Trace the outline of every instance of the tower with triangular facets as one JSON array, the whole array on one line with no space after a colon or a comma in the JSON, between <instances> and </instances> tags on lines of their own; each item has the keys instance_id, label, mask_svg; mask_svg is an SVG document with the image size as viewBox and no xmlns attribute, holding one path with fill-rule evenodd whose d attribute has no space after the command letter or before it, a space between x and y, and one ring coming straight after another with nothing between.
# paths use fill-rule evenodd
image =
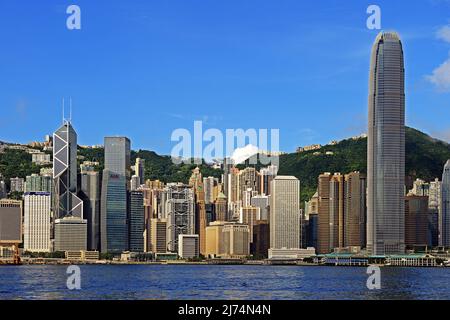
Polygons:
<instances>
[{"instance_id":1,"label":"tower with triangular facets","mask_svg":"<svg viewBox=\"0 0 450 320\"><path fill-rule=\"evenodd\" d=\"M54 210L55 218L74 217L83 219L83 202L77 195L77 135L71 124L70 120L64 119L63 124L53 135L53 175L55 190L55 203Z\"/></svg>"}]
</instances>

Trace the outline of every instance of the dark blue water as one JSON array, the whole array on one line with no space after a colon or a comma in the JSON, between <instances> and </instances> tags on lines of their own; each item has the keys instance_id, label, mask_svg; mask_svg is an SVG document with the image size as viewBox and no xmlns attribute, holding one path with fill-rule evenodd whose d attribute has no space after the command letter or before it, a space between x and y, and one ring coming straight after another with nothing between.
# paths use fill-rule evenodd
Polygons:
<instances>
[{"instance_id":1,"label":"dark blue water","mask_svg":"<svg viewBox=\"0 0 450 320\"><path fill-rule=\"evenodd\" d=\"M427 269L423 268L381 268L381 290L368 290L366 284L368 276L365 268L327 267L263 266L217 266L187 265L183 266L169 265L81 265L81 290L69 290L66 285L67 275L67 266L0 266L0 299L265 299L425 299L450 299L450 268Z\"/></svg>"}]
</instances>

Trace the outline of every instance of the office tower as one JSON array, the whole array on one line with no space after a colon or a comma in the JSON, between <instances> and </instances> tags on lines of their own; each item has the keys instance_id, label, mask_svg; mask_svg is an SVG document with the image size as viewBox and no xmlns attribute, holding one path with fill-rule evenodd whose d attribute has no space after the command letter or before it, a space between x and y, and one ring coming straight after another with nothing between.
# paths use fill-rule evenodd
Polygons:
<instances>
[{"instance_id":1,"label":"office tower","mask_svg":"<svg viewBox=\"0 0 450 320\"><path fill-rule=\"evenodd\" d=\"M215 200L217 196L217 194L215 198L215 188L217 187L218 183L217 178L211 177L206 177L208 178L203 178L203 185L205 196L205 203L207 204L214 203Z\"/></svg>"},{"instance_id":2,"label":"office tower","mask_svg":"<svg viewBox=\"0 0 450 320\"><path fill-rule=\"evenodd\" d=\"M68 216L63 218L57 219L55 220L54 233L55 233L54 240L54 251L87 251L87 220L72 216Z\"/></svg>"},{"instance_id":3,"label":"office tower","mask_svg":"<svg viewBox=\"0 0 450 320\"><path fill-rule=\"evenodd\" d=\"M128 196L127 192L130 178L130 140L125 137L105 137L104 141L105 165L102 181L101 206L101 251L117 253L128 250L128 223L127 219L128 203Z\"/></svg>"},{"instance_id":4,"label":"office tower","mask_svg":"<svg viewBox=\"0 0 450 320\"><path fill-rule=\"evenodd\" d=\"M150 236L151 239L150 244L150 251L154 253L163 253L167 252L167 224L165 219L160 219L154 218L150 220L151 229Z\"/></svg>"},{"instance_id":5,"label":"office tower","mask_svg":"<svg viewBox=\"0 0 450 320\"><path fill-rule=\"evenodd\" d=\"M270 166L261 169L260 172L261 181L260 184L260 194L266 195L270 195L271 194L270 187L271 182L276 176L278 172L278 167L274 165L270 165Z\"/></svg>"},{"instance_id":6,"label":"office tower","mask_svg":"<svg viewBox=\"0 0 450 320\"><path fill-rule=\"evenodd\" d=\"M24 194L24 251L37 252L51 252L51 238L50 234L51 230L51 194L48 192L28 192Z\"/></svg>"},{"instance_id":7,"label":"office tower","mask_svg":"<svg viewBox=\"0 0 450 320\"><path fill-rule=\"evenodd\" d=\"M229 175L233 167L233 164L232 159L228 158L225 158L223 162L223 170L224 172L222 177L223 187L223 192L228 198L229 186Z\"/></svg>"},{"instance_id":8,"label":"office tower","mask_svg":"<svg viewBox=\"0 0 450 320\"><path fill-rule=\"evenodd\" d=\"M430 246L435 247L439 245L439 220L441 208L441 183L437 177L435 180L429 183L429 191L428 189L429 200L428 207L429 205L428 223L429 227L428 240Z\"/></svg>"},{"instance_id":9,"label":"office tower","mask_svg":"<svg viewBox=\"0 0 450 320\"><path fill-rule=\"evenodd\" d=\"M10 245L22 243L22 201L6 199L2 199L0 202L0 247L3 244Z\"/></svg>"},{"instance_id":10,"label":"office tower","mask_svg":"<svg viewBox=\"0 0 450 320\"><path fill-rule=\"evenodd\" d=\"M242 207L240 211L240 217L239 222L243 224L245 224L249 226L250 234L251 235L253 235L253 229L254 225L256 225L257 221L260 220L260 209L257 207L248 206L246 207ZM252 236L251 236L250 241L251 243L252 241Z\"/></svg>"},{"instance_id":11,"label":"office tower","mask_svg":"<svg viewBox=\"0 0 450 320\"><path fill-rule=\"evenodd\" d=\"M316 192L312 197L310 200L305 202L305 217L308 221L310 213L311 214L316 214L318 213L319 205L319 200L318 191L316 191Z\"/></svg>"},{"instance_id":12,"label":"office tower","mask_svg":"<svg viewBox=\"0 0 450 320\"><path fill-rule=\"evenodd\" d=\"M239 181L238 177L239 173L239 169L232 167L228 176L228 191L226 195L228 200L229 205L238 201L238 185Z\"/></svg>"},{"instance_id":13,"label":"office tower","mask_svg":"<svg viewBox=\"0 0 450 320\"><path fill-rule=\"evenodd\" d=\"M24 179L22 178L17 177L13 178L10 178L10 192L24 192Z\"/></svg>"},{"instance_id":14,"label":"office tower","mask_svg":"<svg viewBox=\"0 0 450 320\"><path fill-rule=\"evenodd\" d=\"M426 246L428 243L428 196L423 196L409 195L405 197L405 245L411 249L415 246Z\"/></svg>"},{"instance_id":15,"label":"office tower","mask_svg":"<svg viewBox=\"0 0 450 320\"><path fill-rule=\"evenodd\" d=\"M437 177L435 180L430 182L429 187L429 207L430 211L438 213L440 211L441 205L441 183Z\"/></svg>"},{"instance_id":16,"label":"office tower","mask_svg":"<svg viewBox=\"0 0 450 320\"><path fill-rule=\"evenodd\" d=\"M195 229L199 237L200 254L204 255L206 247L206 228L208 221L206 211L205 194L202 176L200 170L197 166L192 172L192 174L189 180L189 185L194 189L195 195Z\"/></svg>"},{"instance_id":17,"label":"office tower","mask_svg":"<svg viewBox=\"0 0 450 320\"><path fill-rule=\"evenodd\" d=\"M260 220L265 220L269 221L269 196L263 195L256 195L251 198L251 206L256 207L258 207L260 212Z\"/></svg>"},{"instance_id":18,"label":"office tower","mask_svg":"<svg viewBox=\"0 0 450 320\"><path fill-rule=\"evenodd\" d=\"M189 179L189 185L193 187L195 188L193 189L197 189L198 185L203 184L203 181L202 174L199 167L197 167L192 170L192 173Z\"/></svg>"},{"instance_id":19,"label":"office tower","mask_svg":"<svg viewBox=\"0 0 450 320\"><path fill-rule=\"evenodd\" d=\"M195 195L195 229L199 237L200 252L203 256L205 254L206 246L206 227L208 223L208 220L206 212L205 195L203 189L203 184L197 184Z\"/></svg>"},{"instance_id":20,"label":"office tower","mask_svg":"<svg viewBox=\"0 0 450 320\"><path fill-rule=\"evenodd\" d=\"M405 248L404 237L405 142L405 117L404 64L402 44L397 33L389 32L385 33L381 32L376 38L372 51L369 82L368 123L368 156L367 160L368 172L367 181L368 185L367 242L368 251L375 255L384 255L404 253Z\"/></svg>"},{"instance_id":21,"label":"office tower","mask_svg":"<svg viewBox=\"0 0 450 320\"><path fill-rule=\"evenodd\" d=\"M250 188L243 192L243 197L241 202L241 206L246 207L251 206L251 200L254 196L258 195L258 192L253 190Z\"/></svg>"},{"instance_id":22,"label":"office tower","mask_svg":"<svg viewBox=\"0 0 450 320\"><path fill-rule=\"evenodd\" d=\"M137 158L136 159L134 168L135 170L135 174L139 179L139 185L141 185L145 183L145 159Z\"/></svg>"},{"instance_id":23,"label":"office tower","mask_svg":"<svg viewBox=\"0 0 450 320\"><path fill-rule=\"evenodd\" d=\"M216 220L215 207L215 203L213 204L205 204L205 210L207 225L211 222L215 221Z\"/></svg>"},{"instance_id":24,"label":"office tower","mask_svg":"<svg viewBox=\"0 0 450 320\"><path fill-rule=\"evenodd\" d=\"M439 245L441 246L450 247L450 160L448 160L444 167L442 179L441 190L441 209L439 215Z\"/></svg>"},{"instance_id":25,"label":"office tower","mask_svg":"<svg viewBox=\"0 0 450 320\"><path fill-rule=\"evenodd\" d=\"M292 176L278 176L273 179L271 186L270 209L270 248L278 249L285 248L290 249L299 248L301 235L300 234L300 225L301 221L300 212L300 181L296 178Z\"/></svg>"},{"instance_id":26,"label":"office tower","mask_svg":"<svg viewBox=\"0 0 450 320\"><path fill-rule=\"evenodd\" d=\"M344 245L344 202L344 176L339 173L335 173L331 178L330 182L329 217L329 242L330 249L338 248L342 248Z\"/></svg>"},{"instance_id":27,"label":"office tower","mask_svg":"<svg viewBox=\"0 0 450 320\"><path fill-rule=\"evenodd\" d=\"M323 254L330 253L332 249L330 241L330 200L330 183L332 175L329 173L324 173L319 176L318 181L318 226L317 251L319 254Z\"/></svg>"},{"instance_id":28,"label":"office tower","mask_svg":"<svg viewBox=\"0 0 450 320\"><path fill-rule=\"evenodd\" d=\"M25 181L24 192L47 192L51 193L53 189L53 184L52 177L49 175L44 175L32 174L29 176L27 176Z\"/></svg>"},{"instance_id":29,"label":"office tower","mask_svg":"<svg viewBox=\"0 0 450 320\"><path fill-rule=\"evenodd\" d=\"M117 174L106 169L103 171L101 201L101 231L100 235L101 243L101 252L104 253L108 252L117 253L128 250L128 235L127 212L127 192L125 176Z\"/></svg>"},{"instance_id":30,"label":"office tower","mask_svg":"<svg viewBox=\"0 0 450 320\"><path fill-rule=\"evenodd\" d=\"M178 252L178 239L179 234L195 234L194 193L192 187L179 183L177 184L173 183L167 185L167 198L166 202L167 214L167 247L170 252Z\"/></svg>"},{"instance_id":31,"label":"office tower","mask_svg":"<svg viewBox=\"0 0 450 320\"><path fill-rule=\"evenodd\" d=\"M269 247L270 241L270 231L269 224L267 220L258 220L253 227L252 239L251 248L251 254L258 258L267 258L268 254Z\"/></svg>"},{"instance_id":32,"label":"office tower","mask_svg":"<svg viewBox=\"0 0 450 320\"><path fill-rule=\"evenodd\" d=\"M179 248L179 254L180 258L185 259L190 259L194 258L199 257L199 235L198 235L179 234L178 244Z\"/></svg>"},{"instance_id":33,"label":"office tower","mask_svg":"<svg viewBox=\"0 0 450 320\"><path fill-rule=\"evenodd\" d=\"M87 249L93 251L100 251L100 208L101 204L100 185L100 176L98 172L94 171L86 171L82 169L80 175L81 180L80 193L80 197L83 201L83 209L84 217L87 221Z\"/></svg>"},{"instance_id":34,"label":"office tower","mask_svg":"<svg viewBox=\"0 0 450 320\"><path fill-rule=\"evenodd\" d=\"M129 226L129 250L132 252L144 252L144 225L145 221L144 212L144 197L142 191L130 191L130 203Z\"/></svg>"},{"instance_id":35,"label":"office tower","mask_svg":"<svg viewBox=\"0 0 450 320\"><path fill-rule=\"evenodd\" d=\"M214 221L209 224L206 228L206 251L205 256L210 257L217 257L221 256L224 252L223 244L223 238L222 233L223 227L226 222L222 221Z\"/></svg>"},{"instance_id":36,"label":"office tower","mask_svg":"<svg viewBox=\"0 0 450 320\"><path fill-rule=\"evenodd\" d=\"M140 180L139 176L135 175L134 174L131 178L130 183L130 190L133 191L137 190L140 186Z\"/></svg>"},{"instance_id":37,"label":"office tower","mask_svg":"<svg viewBox=\"0 0 450 320\"><path fill-rule=\"evenodd\" d=\"M105 137L104 142L105 164L105 168L111 172L116 174L123 175L127 181L131 178L130 161L130 140L125 137Z\"/></svg>"},{"instance_id":38,"label":"office tower","mask_svg":"<svg viewBox=\"0 0 450 320\"><path fill-rule=\"evenodd\" d=\"M225 257L234 258L242 258L246 257L250 255L250 230L248 225L236 223L224 223L222 230L222 236L224 255Z\"/></svg>"},{"instance_id":39,"label":"office tower","mask_svg":"<svg viewBox=\"0 0 450 320\"><path fill-rule=\"evenodd\" d=\"M238 184L237 201L242 201L244 198L244 193L246 192L250 189L253 191L259 192L260 190L260 175L256 170L255 168L251 167L247 167L239 172L238 175Z\"/></svg>"},{"instance_id":40,"label":"office tower","mask_svg":"<svg viewBox=\"0 0 450 320\"><path fill-rule=\"evenodd\" d=\"M228 221L230 220L228 212L228 208L227 199L225 195L226 194L220 193L217 198L214 205L215 209L214 211L215 213L215 221Z\"/></svg>"},{"instance_id":41,"label":"office tower","mask_svg":"<svg viewBox=\"0 0 450 320\"><path fill-rule=\"evenodd\" d=\"M364 175L358 172L352 172L352 173L345 175L344 196L344 203L345 207L344 216L344 247L365 247L366 243L366 180Z\"/></svg>"},{"instance_id":42,"label":"office tower","mask_svg":"<svg viewBox=\"0 0 450 320\"><path fill-rule=\"evenodd\" d=\"M306 222L306 247L309 247L318 248L318 213L314 212L311 212L308 216Z\"/></svg>"},{"instance_id":43,"label":"office tower","mask_svg":"<svg viewBox=\"0 0 450 320\"><path fill-rule=\"evenodd\" d=\"M55 203L54 208L54 214L55 218L62 218L72 216L83 220L83 201L78 197L77 180L77 135L70 122L65 119L63 124L53 135L53 174L55 194L54 199Z\"/></svg>"}]
</instances>

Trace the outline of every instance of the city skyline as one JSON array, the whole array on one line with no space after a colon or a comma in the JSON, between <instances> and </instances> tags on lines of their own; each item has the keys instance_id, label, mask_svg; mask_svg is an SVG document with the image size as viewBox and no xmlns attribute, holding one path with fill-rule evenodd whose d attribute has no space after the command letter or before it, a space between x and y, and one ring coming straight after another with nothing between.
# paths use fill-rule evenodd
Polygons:
<instances>
[{"instance_id":1,"label":"city skyline","mask_svg":"<svg viewBox=\"0 0 450 320\"><path fill-rule=\"evenodd\" d=\"M35 7L36 16L48 17L48 24L37 24L38 38L32 41L20 25L35 24L36 19L28 13L17 14L17 21L10 21L19 8L14 4L6 4L12 13L0 21L10 24L1 29L17 27L17 36L24 42L10 48L16 53L27 42L42 41L41 47L54 48L53 39L57 39L59 59L49 54L50 61L43 57L41 63L49 69L44 74L38 65L23 60L23 56L11 57L6 51L2 55L13 62L5 68L5 75L15 79L12 66L23 72L25 67L44 78L36 84L36 76L26 78L19 87L14 81L3 81L6 94L0 98L0 103L6 107L1 140L27 142L40 139L42 135L52 130L52 124L60 117L61 97L73 97L73 117L83 145L100 144L104 136L127 134L137 148L150 149L162 154L170 154L170 132L178 127L191 129L194 120L203 120L208 127L227 128L280 128L281 151L294 151L297 146L339 139L365 132L365 110L367 86L365 70L370 54L368 49L379 30L368 30L365 25L367 4L344 4L328 1L328 9L320 12L311 4L296 4L291 2L273 12L271 5L260 7L252 21L257 23L253 28L244 23L252 4L240 5L241 13L231 20L246 32L237 33L238 28L222 29L223 17L230 18L232 6L206 5L196 13L182 4L175 4L185 9L186 18L174 13L172 17L164 6L139 5L122 13L121 5L109 4L109 16L91 22L101 6L80 1L84 18L82 30L71 32L58 24L60 19L65 22L65 8L60 4L41 3ZM446 34L448 19L444 13L449 3L426 1L420 4L393 4L381 1L382 29L397 29L405 42L405 53L407 65L406 88L408 96L407 125L419 128L436 137L447 140L445 123L439 120L449 118L449 110L445 107L448 96L444 82L438 89L430 77L448 58L449 47ZM95 51L89 59L80 47L105 49L106 60ZM151 123L151 135L146 128L133 125L137 115ZM199 27L211 22L208 14L219 19L209 32L199 32ZM98 33L104 30L100 23L106 23L115 37L102 38ZM123 36L140 27L143 34L126 40ZM175 48L186 48L186 58L172 56ZM129 84L114 78L114 69L130 79ZM341 41L350 31L354 35L351 42L342 47ZM300 122L280 111L280 107L304 120ZM19 133L11 129L19 125L27 126L31 129ZM422 16L420 27L413 24L418 13ZM424 43L433 48L429 53L420 49ZM313 113L318 109L328 116L314 117ZM339 128L330 125L331 120L343 123ZM301 32L302 28L315 31L307 36ZM209 66L216 70L214 78L207 70ZM337 13L345 9L351 14L343 16ZM325 85L330 95L320 94ZM39 88L39 83L48 83L47 88ZM337 31L331 35L326 32L329 28ZM170 35L172 43L162 35ZM96 48L94 39L101 39ZM257 57L253 64L249 56ZM192 67L186 67L186 62L192 62ZM215 62L224 63L220 69ZM288 12L297 10L298 16ZM100 114L105 121L97 121ZM429 10L417 10L422 6ZM178 71L179 79L173 75ZM111 109L120 112L106 112Z\"/></svg>"}]
</instances>

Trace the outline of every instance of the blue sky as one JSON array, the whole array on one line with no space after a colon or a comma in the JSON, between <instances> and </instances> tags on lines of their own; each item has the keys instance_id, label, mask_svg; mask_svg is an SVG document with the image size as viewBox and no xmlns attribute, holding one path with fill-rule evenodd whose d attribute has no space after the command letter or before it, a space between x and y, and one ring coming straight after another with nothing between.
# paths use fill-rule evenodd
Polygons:
<instances>
[{"instance_id":1,"label":"blue sky","mask_svg":"<svg viewBox=\"0 0 450 320\"><path fill-rule=\"evenodd\" d=\"M61 124L61 97L73 98L73 122L81 144L101 144L105 135L127 135L131 140L133 149L145 148L169 155L174 144L170 139L172 131L178 128L193 130L194 120L204 120L204 128L280 129L280 146L283 151L293 151L298 146L344 138L366 132L368 71L371 46L378 31L366 29L367 7L371 4L379 4L382 14L382 30L398 30L403 41L406 62L407 124L450 142L450 28L450 0L376 1L221 0L121 1L79 0L51 0L31 1L18 0L0 2L0 37L2 44L0 51L0 140L26 142L43 139ZM66 29L66 8L72 4L80 5L82 30Z\"/></svg>"}]
</instances>

